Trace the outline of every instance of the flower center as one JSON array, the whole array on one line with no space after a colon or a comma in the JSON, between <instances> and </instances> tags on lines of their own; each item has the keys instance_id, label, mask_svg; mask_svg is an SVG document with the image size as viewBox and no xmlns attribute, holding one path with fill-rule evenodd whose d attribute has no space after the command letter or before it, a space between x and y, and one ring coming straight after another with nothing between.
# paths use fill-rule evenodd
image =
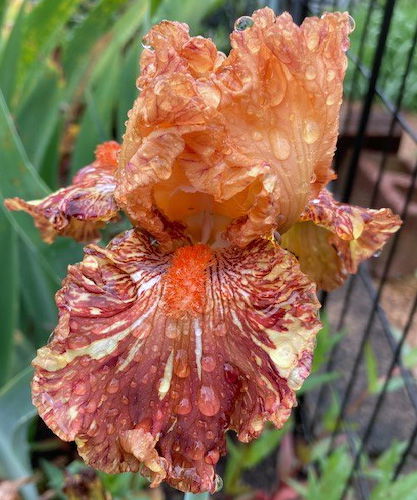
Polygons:
<instances>
[{"instance_id":1,"label":"flower center","mask_svg":"<svg viewBox=\"0 0 417 500\"><path fill-rule=\"evenodd\" d=\"M207 245L201 244L189 246L178 248L174 253L171 264L164 278L165 285L164 294L164 303L167 314L174 317L181 317L187 313L194 315L201 313L204 310L207 275L207 270L211 262L212 256L212 251Z\"/></svg>"}]
</instances>

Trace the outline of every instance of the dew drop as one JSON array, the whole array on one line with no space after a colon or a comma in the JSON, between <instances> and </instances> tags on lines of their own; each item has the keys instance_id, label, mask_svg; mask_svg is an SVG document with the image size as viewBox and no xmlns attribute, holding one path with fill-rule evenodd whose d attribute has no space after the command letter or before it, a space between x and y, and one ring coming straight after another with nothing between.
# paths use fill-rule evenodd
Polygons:
<instances>
[{"instance_id":1,"label":"dew drop","mask_svg":"<svg viewBox=\"0 0 417 500\"><path fill-rule=\"evenodd\" d=\"M147 42L142 41L141 44L143 48L144 49L149 50L153 50L153 49L152 45L145 43Z\"/></svg>"},{"instance_id":2,"label":"dew drop","mask_svg":"<svg viewBox=\"0 0 417 500\"><path fill-rule=\"evenodd\" d=\"M314 121L310 120L306 120L304 123L302 135L304 140L307 144L311 144L315 143L318 139L320 134L320 130L318 124Z\"/></svg>"},{"instance_id":3,"label":"dew drop","mask_svg":"<svg viewBox=\"0 0 417 500\"><path fill-rule=\"evenodd\" d=\"M85 406L85 411L88 413L93 413L96 411L97 407L97 401L93 400L90 400L86 407Z\"/></svg>"},{"instance_id":4,"label":"dew drop","mask_svg":"<svg viewBox=\"0 0 417 500\"><path fill-rule=\"evenodd\" d=\"M281 240L281 234L277 231L275 230L273 233L273 235L274 239L277 244L280 244Z\"/></svg>"},{"instance_id":5,"label":"dew drop","mask_svg":"<svg viewBox=\"0 0 417 500\"><path fill-rule=\"evenodd\" d=\"M212 449L205 455L204 460L207 464L214 465L217 463L220 457L220 454L218 450L216 449Z\"/></svg>"},{"instance_id":6,"label":"dew drop","mask_svg":"<svg viewBox=\"0 0 417 500\"><path fill-rule=\"evenodd\" d=\"M308 49L312 51L316 49L319 43L319 37L318 33L313 32L308 35L307 40L306 39Z\"/></svg>"},{"instance_id":7,"label":"dew drop","mask_svg":"<svg viewBox=\"0 0 417 500\"><path fill-rule=\"evenodd\" d=\"M306 68L305 76L307 80L313 80L316 78L317 74L315 69L313 65L312 67L311 65Z\"/></svg>"},{"instance_id":8,"label":"dew drop","mask_svg":"<svg viewBox=\"0 0 417 500\"><path fill-rule=\"evenodd\" d=\"M248 16L243 16L236 20L236 21L234 25L234 29L237 31L244 31L248 28L252 27L254 24L254 22L252 18Z\"/></svg>"},{"instance_id":9,"label":"dew drop","mask_svg":"<svg viewBox=\"0 0 417 500\"><path fill-rule=\"evenodd\" d=\"M206 435L207 439L211 440L214 439L214 435L213 431L207 431Z\"/></svg>"},{"instance_id":10,"label":"dew drop","mask_svg":"<svg viewBox=\"0 0 417 500\"><path fill-rule=\"evenodd\" d=\"M336 103L336 96L333 94L329 94L326 99L326 105L328 105L330 106Z\"/></svg>"},{"instance_id":11,"label":"dew drop","mask_svg":"<svg viewBox=\"0 0 417 500\"><path fill-rule=\"evenodd\" d=\"M256 132L253 132L252 136L255 141L260 141L262 138L262 134L258 131L254 131Z\"/></svg>"},{"instance_id":12,"label":"dew drop","mask_svg":"<svg viewBox=\"0 0 417 500\"><path fill-rule=\"evenodd\" d=\"M152 50L154 50L153 49L152 45L148 43L147 38L148 37L144 37L141 42L143 49Z\"/></svg>"},{"instance_id":13,"label":"dew drop","mask_svg":"<svg viewBox=\"0 0 417 500\"><path fill-rule=\"evenodd\" d=\"M188 398L182 398L178 404L176 408L176 413L180 415L186 415L190 413L192 408L190 401Z\"/></svg>"},{"instance_id":14,"label":"dew drop","mask_svg":"<svg viewBox=\"0 0 417 500\"><path fill-rule=\"evenodd\" d=\"M377 258L381 255L382 251L383 250L380 250L376 251L373 255L374 258Z\"/></svg>"},{"instance_id":15,"label":"dew drop","mask_svg":"<svg viewBox=\"0 0 417 500\"><path fill-rule=\"evenodd\" d=\"M229 363L225 363L224 366L224 376L226 381L231 384L236 382L237 381L239 377L239 373L237 369Z\"/></svg>"},{"instance_id":16,"label":"dew drop","mask_svg":"<svg viewBox=\"0 0 417 500\"><path fill-rule=\"evenodd\" d=\"M283 137L281 133L276 130L272 130L270 133L270 140L273 152L277 159L282 160L286 160L290 155L291 151L291 147L287 139Z\"/></svg>"},{"instance_id":17,"label":"dew drop","mask_svg":"<svg viewBox=\"0 0 417 500\"><path fill-rule=\"evenodd\" d=\"M216 473L214 484L215 493L216 492L220 491L223 487L223 482L222 478L218 475Z\"/></svg>"},{"instance_id":18,"label":"dew drop","mask_svg":"<svg viewBox=\"0 0 417 500\"><path fill-rule=\"evenodd\" d=\"M194 460L200 460L203 458L204 454L204 447L202 442L200 441L195 441L193 444L193 449L188 453L190 457Z\"/></svg>"},{"instance_id":19,"label":"dew drop","mask_svg":"<svg viewBox=\"0 0 417 500\"><path fill-rule=\"evenodd\" d=\"M175 339L178 335L178 329L175 323L173 323L169 322L166 327L165 332L166 337L173 339Z\"/></svg>"},{"instance_id":20,"label":"dew drop","mask_svg":"<svg viewBox=\"0 0 417 500\"><path fill-rule=\"evenodd\" d=\"M181 349L176 352L174 364L174 374L181 378L187 378L190 372L190 368L189 365L187 361L187 354L185 350Z\"/></svg>"},{"instance_id":21,"label":"dew drop","mask_svg":"<svg viewBox=\"0 0 417 500\"><path fill-rule=\"evenodd\" d=\"M198 402L198 407L200 411L203 415L210 416L214 416L220 409L220 402L213 390L211 386L201 386L200 391Z\"/></svg>"},{"instance_id":22,"label":"dew drop","mask_svg":"<svg viewBox=\"0 0 417 500\"><path fill-rule=\"evenodd\" d=\"M329 70L327 73L326 78L328 82L329 82L333 81L336 75L336 72L333 70Z\"/></svg>"},{"instance_id":23,"label":"dew drop","mask_svg":"<svg viewBox=\"0 0 417 500\"><path fill-rule=\"evenodd\" d=\"M214 369L216 365L216 363L213 357L211 356L204 356L201 363L203 370L207 372L212 372Z\"/></svg>"},{"instance_id":24,"label":"dew drop","mask_svg":"<svg viewBox=\"0 0 417 500\"><path fill-rule=\"evenodd\" d=\"M119 389L119 381L116 379L112 379L107 385L106 389L108 393L113 394L115 394Z\"/></svg>"},{"instance_id":25,"label":"dew drop","mask_svg":"<svg viewBox=\"0 0 417 500\"><path fill-rule=\"evenodd\" d=\"M86 394L87 392L87 385L84 383L81 382L77 384L76 385L74 389L74 394L77 395L81 396Z\"/></svg>"},{"instance_id":26,"label":"dew drop","mask_svg":"<svg viewBox=\"0 0 417 500\"><path fill-rule=\"evenodd\" d=\"M348 17L349 26L350 28L350 32L352 32L354 31L356 27L356 23L354 19L350 14Z\"/></svg>"}]
</instances>

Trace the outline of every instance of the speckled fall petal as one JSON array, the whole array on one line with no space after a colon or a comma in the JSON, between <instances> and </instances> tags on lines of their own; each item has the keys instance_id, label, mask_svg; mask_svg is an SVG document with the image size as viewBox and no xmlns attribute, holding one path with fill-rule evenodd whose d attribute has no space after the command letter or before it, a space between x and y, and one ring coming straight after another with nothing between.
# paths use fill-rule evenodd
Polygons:
<instances>
[{"instance_id":1,"label":"speckled fall petal","mask_svg":"<svg viewBox=\"0 0 417 500\"><path fill-rule=\"evenodd\" d=\"M320 327L315 287L301 271L294 256L266 239L258 239L242 249L236 247L215 251L205 245L184 246L169 254L163 253L150 237L136 230L130 230L115 238L106 249L91 244L82 263L69 268L69 273L56 297L60 318L51 343L39 350L34 362L33 401L48 426L64 440L75 440L81 455L92 466L108 472L141 471L156 485L163 480L184 491L215 491L218 482L213 468L225 450L225 430L234 429L241 441L248 441L260 434L266 420L281 427L288 418L295 401L295 393L309 372L316 333Z\"/></svg>"},{"instance_id":2,"label":"speckled fall petal","mask_svg":"<svg viewBox=\"0 0 417 500\"><path fill-rule=\"evenodd\" d=\"M255 11L252 17L238 20L231 38L232 49L228 57L218 52L211 40L190 36L186 24L164 21L153 28L144 39L149 48L143 50L138 86L141 92L130 113L121 155L116 196L119 203L134 222L149 231L168 249L172 244L161 214L167 219L182 223L193 240L214 243L225 238L240 247L276 228L283 232L298 219L308 199L333 177L330 166L336 140L349 33L351 28L348 14L335 13L307 19L298 27L287 12L277 17L270 8Z\"/></svg>"},{"instance_id":3,"label":"speckled fall petal","mask_svg":"<svg viewBox=\"0 0 417 500\"><path fill-rule=\"evenodd\" d=\"M317 198L310 200L298 223L282 236L281 245L297 256L302 270L321 288L325 290L331 290L343 284L348 275L357 272L359 264L381 250L385 243L401 226L401 219L389 209L368 209L337 202L328 190L323 189Z\"/></svg>"},{"instance_id":4,"label":"speckled fall petal","mask_svg":"<svg viewBox=\"0 0 417 500\"><path fill-rule=\"evenodd\" d=\"M40 200L26 201L19 198L12 198L5 200L6 207L10 210L22 210L33 216L36 227L40 230L43 240L48 243L52 243L58 235L70 237L78 241L86 242L93 241L99 238L99 229L104 226L106 222L116 218L118 210L114 197L115 183L114 173L117 166L117 155L120 150L120 145L114 141L109 141L99 145L95 153L96 157L93 163L81 169L75 176L71 185L55 192Z\"/></svg>"}]
</instances>

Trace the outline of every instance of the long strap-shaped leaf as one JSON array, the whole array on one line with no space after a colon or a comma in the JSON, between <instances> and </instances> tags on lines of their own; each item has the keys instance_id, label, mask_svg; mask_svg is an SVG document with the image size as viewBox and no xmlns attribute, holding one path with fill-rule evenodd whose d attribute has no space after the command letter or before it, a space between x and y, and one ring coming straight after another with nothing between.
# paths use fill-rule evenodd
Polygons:
<instances>
[{"instance_id":1,"label":"long strap-shaped leaf","mask_svg":"<svg viewBox=\"0 0 417 500\"><path fill-rule=\"evenodd\" d=\"M30 380L32 376L32 370L28 368L15 377L5 386L0 391L0 464L6 477L12 479L18 479L26 477L30 477L32 473L30 465L28 441L27 438L28 424L36 412L31 402L30 389ZM34 485L27 485L22 488L22 493L25 500L36 500L38 496Z\"/></svg>"},{"instance_id":2,"label":"long strap-shaped leaf","mask_svg":"<svg viewBox=\"0 0 417 500\"><path fill-rule=\"evenodd\" d=\"M0 199L3 210L20 238L38 255L40 264L52 279L59 285L61 279L51 263L43 255L46 246L42 241L31 219L24 214L9 212L3 206L4 199L18 195L23 198L30 199L41 198L48 194L48 189L38 175L28 159L16 130L11 116L3 96L0 90L0 148L2 159L0 163Z\"/></svg>"}]
</instances>

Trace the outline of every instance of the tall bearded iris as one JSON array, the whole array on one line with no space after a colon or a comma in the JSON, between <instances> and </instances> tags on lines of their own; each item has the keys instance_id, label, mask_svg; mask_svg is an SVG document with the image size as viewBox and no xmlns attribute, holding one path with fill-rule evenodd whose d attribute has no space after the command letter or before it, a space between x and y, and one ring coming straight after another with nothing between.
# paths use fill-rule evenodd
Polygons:
<instances>
[{"instance_id":1,"label":"tall bearded iris","mask_svg":"<svg viewBox=\"0 0 417 500\"><path fill-rule=\"evenodd\" d=\"M88 244L82 263L71 267L56 298L60 321L49 344L39 350L34 362L33 401L48 426L64 440L76 440L80 454L90 465L108 472L140 471L156 485L164 480L183 491L214 491L218 481L213 468L225 450L225 432L232 428L242 442L258 437L268 420L280 428L288 418L295 403L295 393L309 374L316 335L320 328L316 287L330 289L340 285L361 261L378 251L401 223L389 210L369 210L337 203L324 186L335 177L330 167L335 147L350 26L348 13L336 13L306 20L299 28L287 13L277 17L267 7L238 22L231 36L232 50L226 58L209 39L189 36L187 25L165 21L151 29L145 39L138 85L141 92L130 113L123 144L105 143L98 147L95 162L80 171L72 185L42 200L27 202L15 198L7 202L8 208L28 210L48 242L58 233L82 240L96 237L98 228L124 210L134 227L114 238L106 248ZM282 234L281 245L273 235Z\"/></svg>"}]
</instances>

